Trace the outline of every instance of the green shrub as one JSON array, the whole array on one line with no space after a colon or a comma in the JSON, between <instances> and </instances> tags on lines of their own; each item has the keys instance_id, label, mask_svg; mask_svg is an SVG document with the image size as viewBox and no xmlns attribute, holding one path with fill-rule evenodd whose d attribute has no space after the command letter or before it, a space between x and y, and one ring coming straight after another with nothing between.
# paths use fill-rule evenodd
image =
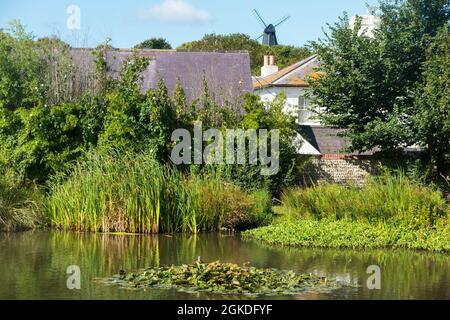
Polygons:
<instances>
[{"instance_id":1,"label":"green shrub","mask_svg":"<svg viewBox=\"0 0 450 320\"><path fill-rule=\"evenodd\" d=\"M46 222L45 212L43 208L43 197L41 191L36 187L31 187L20 186L13 178L2 176L0 179L0 231L15 231L31 229L45 226Z\"/></svg>"},{"instance_id":2,"label":"green shrub","mask_svg":"<svg viewBox=\"0 0 450 320\"><path fill-rule=\"evenodd\" d=\"M10 28L4 31L4 29L0 30L0 73L1 77L0 86L0 108L6 108L11 110L19 107L30 108L43 101L44 98L47 93L47 88L44 83L45 66L44 59L40 57L36 49L36 44L32 39L32 35L26 32L23 26L17 21L10 22Z\"/></svg>"},{"instance_id":3,"label":"green shrub","mask_svg":"<svg viewBox=\"0 0 450 320\"><path fill-rule=\"evenodd\" d=\"M243 191L240 187L229 185L220 202L225 207L222 227L235 230L243 230L269 224L272 220L271 207L271 200L269 192L264 190L258 190L254 191L249 195Z\"/></svg>"}]
</instances>

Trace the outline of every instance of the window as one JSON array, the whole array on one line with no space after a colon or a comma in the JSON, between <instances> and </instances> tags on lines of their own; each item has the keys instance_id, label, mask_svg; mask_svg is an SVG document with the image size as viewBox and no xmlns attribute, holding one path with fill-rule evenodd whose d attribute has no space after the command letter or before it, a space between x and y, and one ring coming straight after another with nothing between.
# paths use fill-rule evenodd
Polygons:
<instances>
[{"instance_id":1,"label":"window","mask_svg":"<svg viewBox=\"0 0 450 320\"><path fill-rule=\"evenodd\" d=\"M304 95L300 95L298 99L299 120L299 122L300 124L309 122L311 117L313 116L313 114L311 110L310 111L309 101Z\"/></svg>"}]
</instances>

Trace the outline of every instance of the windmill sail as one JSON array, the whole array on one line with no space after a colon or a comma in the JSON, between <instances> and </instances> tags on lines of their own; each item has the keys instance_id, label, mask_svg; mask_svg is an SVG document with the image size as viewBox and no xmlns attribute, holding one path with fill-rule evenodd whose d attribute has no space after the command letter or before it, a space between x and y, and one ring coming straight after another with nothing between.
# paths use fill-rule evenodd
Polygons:
<instances>
[{"instance_id":1,"label":"windmill sail","mask_svg":"<svg viewBox=\"0 0 450 320\"><path fill-rule=\"evenodd\" d=\"M271 46L278 45L278 42L276 34L276 28L290 18L290 16L289 15L285 16L277 22L274 24L267 24L256 9L254 9L253 12L258 21L261 23L264 28L263 34L259 36L259 37L255 39L258 40L262 38L262 43L265 45Z\"/></svg>"}]
</instances>

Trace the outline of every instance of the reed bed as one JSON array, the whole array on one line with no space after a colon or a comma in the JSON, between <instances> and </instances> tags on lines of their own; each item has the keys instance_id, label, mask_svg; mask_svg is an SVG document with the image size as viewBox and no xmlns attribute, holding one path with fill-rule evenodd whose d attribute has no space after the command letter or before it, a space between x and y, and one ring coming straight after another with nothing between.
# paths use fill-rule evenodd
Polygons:
<instances>
[{"instance_id":1,"label":"reed bed","mask_svg":"<svg viewBox=\"0 0 450 320\"><path fill-rule=\"evenodd\" d=\"M275 245L311 247L356 248L401 248L427 250L439 252L450 252L450 212L448 204L440 192L415 183L407 179L402 173L395 175L385 175L370 179L362 189L351 185L324 184L302 189L300 188L285 190L281 199L281 206L274 209L280 216L272 225L247 231L242 236Z\"/></svg>"},{"instance_id":2,"label":"reed bed","mask_svg":"<svg viewBox=\"0 0 450 320\"><path fill-rule=\"evenodd\" d=\"M433 227L438 223L447 220L449 215L449 206L440 192L413 182L401 173L393 175L387 174L377 177L370 178L362 189L352 185L345 186L333 184L316 185L310 188L285 190L281 198L282 206L282 211L297 218L301 218L318 220L323 219L361 221L376 223L406 224L417 229Z\"/></svg>"},{"instance_id":3,"label":"reed bed","mask_svg":"<svg viewBox=\"0 0 450 320\"><path fill-rule=\"evenodd\" d=\"M56 228L80 231L105 232L158 233L195 233L216 230L225 225L231 228L237 228L245 223L258 224L259 217L269 214L270 209L255 202L261 197L246 193L238 187L221 181L213 177L187 176L172 167L159 164L148 155L123 154L125 155L92 155L85 161L79 162L69 174L59 176L51 182L47 204L52 226Z\"/></svg>"}]
</instances>

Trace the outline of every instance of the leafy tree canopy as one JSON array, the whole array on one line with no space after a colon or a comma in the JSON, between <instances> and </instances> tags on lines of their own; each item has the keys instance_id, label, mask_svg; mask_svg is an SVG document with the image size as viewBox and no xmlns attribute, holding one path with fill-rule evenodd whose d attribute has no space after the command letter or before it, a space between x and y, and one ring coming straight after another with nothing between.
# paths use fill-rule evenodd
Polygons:
<instances>
[{"instance_id":1,"label":"leafy tree canopy","mask_svg":"<svg viewBox=\"0 0 450 320\"><path fill-rule=\"evenodd\" d=\"M239 33L235 34L223 35L211 34L207 34L200 40L185 43L178 47L177 50L184 51L232 51L245 50L249 52L251 64L252 74L260 74L260 69L263 63L263 56L269 54L274 55L277 65L282 68L301 60L311 55L312 53L309 49L290 46L285 46L281 45L269 47L261 44L257 41L244 34Z\"/></svg>"},{"instance_id":2,"label":"leafy tree canopy","mask_svg":"<svg viewBox=\"0 0 450 320\"><path fill-rule=\"evenodd\" d=\"M450 47L449 26L447 25L439 30L438 34L433 38L427 52L427 59L424 66L423 82L419 85L415 95L415 114L412 121L414 129L415 139L420 145L427 146L431 157L431 170L442 169L434 174L443 174L446 177L450 176Z\"/></svg>"},{"instance_id":3,"label":"leafy tree canopy","mask_svg":"<svg viewBox=\"0 0 450 320\"><path fill-rule=\"evenodd\" d=\"M443 109L448 109L448 101L435 94L442 92L448 95L448 74L444 66L445 55L437 56L431 52L442 51L446 44L436 44L434 40L440 29L447 25L450 15L450 5L448 0L382 0L379 7L381 23L372 38L361 34L361 17L352 30L349 26L349 20L346 14L336 23L330 27L330 31L325 37L312 44L322 63L318 70L322 76L311 80L311 95L316 104L325 109L320 118L325 124L348 129L345 134L351 138L353 151L363 151L375 148L390 154L417 143L426 142L432 158L444 158L439 153L443 152L442 148L437 149L428 143L436 138L429 135L430 131L416 122L426 122L426 117L417 116L424 105L429 105L428 110L441 110L433 116L435 126L445 128L446 115ZM420 92L430 92L431 84L439 86L434 89L435 96L429 95L417 94L418 87L425 86ZM444 129L439 140L445 140L448 148L449 135ZM448 171L448 166L441 162L437 171L443 172ZM439 72L433 69L439 63ZM418 103L417 96L422 97L422 102ZM446 108L438 107L447 102Z\"/></svg>"},{"instance_id":4,"label":"leafy tree canopy","mask_svg":"<svg viewBox=\"0 0 450 320\"><path fill-rule=\"evenodd\" d=\"M142 42L134 47L134 48L139 49L163 49L168 50L172 49L172 46L163 38L151 38Z\"/></svg>"}]
</instances>

